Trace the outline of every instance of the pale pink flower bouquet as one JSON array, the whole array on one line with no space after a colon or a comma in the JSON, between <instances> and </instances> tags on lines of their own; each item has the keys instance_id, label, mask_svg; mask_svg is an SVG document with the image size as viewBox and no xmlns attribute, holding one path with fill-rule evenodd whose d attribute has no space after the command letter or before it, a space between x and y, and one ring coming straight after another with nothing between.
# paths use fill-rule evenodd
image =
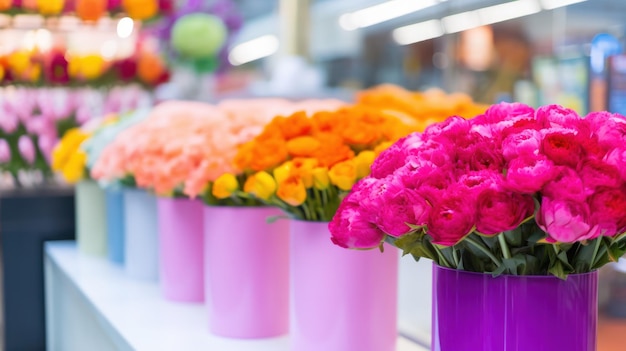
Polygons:
<instances>
[{"instance_id":1,"label":"pale pink flower bouquet","mask_svg":"<svg viewBox=\"0 0 626 351\"><path fill-rule=\"evenodd\" d=\"M422 133L415 133L400 140L379 156L372 166L371 175L360 181L343 201L330 226L333 243L346 248L367 249L381 247L385 240L418 259L423 257L431 259L441 266L468 271L516 275L553 275L563 278L570 274L589 272L619 258L626 250L626 116L604 112L592 113L583 118L573 111L556 105L546 106L535 109L519 103L493 105L485 114L467 120L457 116L430 126Z\"/></svg>"},{"instance_id":2,"label":"pale pink flower bouquet","mask_svg":"<svg viewBox=\"0 0 626 351\"><path fill-rule=\"evenodd\" d=\"M104 182L120 180L124 184L154 191L157 195L195 198L206 192L208 185L222 175L228 173L237 174L242 172L235 167L234 158L240 145L250 140L263 130L264 125L277 115L288 114L301 110L313 109L318 105L341 104L337 101L306 101L295 103L280 99L249 99L245 100L226 100L216 105L198 102L170 101L157 105L145 120L121 133L111 144L106 147L92 171L93 177Z\"/></svg>"}]
</instances>

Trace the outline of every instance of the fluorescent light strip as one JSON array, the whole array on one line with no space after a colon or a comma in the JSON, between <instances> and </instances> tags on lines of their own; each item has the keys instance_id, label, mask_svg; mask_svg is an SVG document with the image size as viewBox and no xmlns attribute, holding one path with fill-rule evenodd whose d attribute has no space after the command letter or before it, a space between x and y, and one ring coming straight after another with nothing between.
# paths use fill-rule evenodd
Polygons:
<instances>
[{"instance_id":1,"label":"fluorescent light strip","mask_svg":"<svg viewBox=\"0 0 626 351\"><path fill-rule=\"evenodd\" d=\"M395 29L392 33L393 39L400 45L406 45L439 37L443 35L444 33L442 26L441 21L437 20L430 20L424 22L413 24Z\"/></svg>"},{"instance_id":2,"label":"fluorescent light strip","mask_svg":"<svg viewBox=\"0 0 626 351\"><path fill-rule=\"evenodd\" d=\"M437 0L391 0L386 2L353 12L342 15L339 20L340 26L346 30L353 30L367 27L409 14L436 5L443 1Z\"/></svg>"},{"instance_id":3,"label":"fluorescent light strip","mask_svg":"<svg viewBox=\"0 0 626 351\"><path fill-rule=\"evenodd\" d=\"M541 3L542 7L546 10L550 10L555 9L561 7L570 5L587 1L588 0L541 0Z\"/></svg>"},{"instance_id":4,"label":"fluorescent light strip","mask_svg":"<svg viewBox=\"0 0 626 351\"><path fill-rule=\"evenodd\" d=\"M459 32L467 30L481 26L480 18L477 11L469 11L449 16L442 18L442 22L446 31L446 33L450 34Z\"/></svg>"},{"instance_id":5,"label":"fluorescent light strip","mask_svg":"<svg viewBox=\"0 0 626 351\"><path fill-rule=\"evenodd\" d=\"M266 35L240 44L234 47L230 52L228 58L230 63L235 66L241 65L250 62L272 55L278 51L279 45L279 41L277 37L273 35Z\"/></svg>"},{"instance_id":6,"label":"fluorescent light strip","mask_svg":"<svg viewBox=\"0 0 626 351\"><path fill-rule=\"evenodd\" d=\"M487 7L477 10L482 25L487 25L505 21L541 12L541 8L536 0L519 0L494 6Z\"/></svg>"}]
</instances>

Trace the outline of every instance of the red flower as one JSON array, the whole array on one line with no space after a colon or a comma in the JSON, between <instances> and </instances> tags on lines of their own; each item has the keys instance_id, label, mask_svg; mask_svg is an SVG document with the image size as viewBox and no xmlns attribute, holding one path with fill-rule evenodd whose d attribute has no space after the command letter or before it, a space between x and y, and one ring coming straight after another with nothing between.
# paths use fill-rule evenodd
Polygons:
<instances>
[{"instance_id":1,"label":"red flower","mask_svg":"<svg viewBox=\"0 0 626 351\"><path fill-rule=\"evenodd\" d=\"M118 73L119 79L125 82L127 82L137 77L137 62L134 57L131 57L117 62L115 67Z\"/></svg>"},{"instance_id":2,"label":"red flower","mask_svg":"<svg viewBox=\"0 0 626 351\"><path fill-rule=\"evenodd\" d=\"M542 152L553 162L558 165L568 165L574 167L578 164L583 154L583 149L576 135L567 133L561 133L557 132L546 135L541 145Z\"/></svg>"},{"instance_id":3,"label":"red flower","mask_svg":"<svg viewBox=\"0 0 626 351\"><path fill-rule=\"evenodd\" d=\"M64 54L59 51L54 51L49 56L45 66L45 75L50 82L58 84L64 84L68 83L70 79L68 71L68 62L65 58Z\"/></svg>"}]
</instances>

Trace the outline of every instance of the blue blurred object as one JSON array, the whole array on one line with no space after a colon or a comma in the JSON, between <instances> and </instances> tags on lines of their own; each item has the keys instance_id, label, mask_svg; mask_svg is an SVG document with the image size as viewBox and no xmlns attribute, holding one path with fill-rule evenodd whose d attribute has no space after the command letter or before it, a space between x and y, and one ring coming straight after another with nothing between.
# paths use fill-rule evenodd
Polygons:
<instances>
[{"instance_id":1,"label":"blue blurred object","mask_svg":"<svg viewBox=\"0 0 626 351\"><path fill-rule=\"evenodd\" d=\"M110 188L105 190L106 196L106 211L107 229L108 251L109 260L115 263L124 265L125 257L124 251L125 247L124 210L124 199L122 190L115 188Z\"/></svg>"}]
</instances>

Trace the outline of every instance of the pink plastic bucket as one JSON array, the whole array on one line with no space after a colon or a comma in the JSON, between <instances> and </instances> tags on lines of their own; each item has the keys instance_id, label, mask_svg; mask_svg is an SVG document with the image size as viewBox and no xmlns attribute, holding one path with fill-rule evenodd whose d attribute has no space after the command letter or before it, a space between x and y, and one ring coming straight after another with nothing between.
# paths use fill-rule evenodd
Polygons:
<instances>
[{"instance_id":1,"label":"pink plastic bucket","mask_svg":"<svg viewBox=\"0 0 626 351\"><path fill-rule=\"evenodd\" d=\"M298 221L291 221L291 259L292 299L293 305L291 325L292 351L395 351L398 336L397 329L397 297L399 254L397 249L386 245L384 254L377 250L363 251L349 250L338 247L331 242L327 223Z\"/></svg>"},{"instance_id":2,"label":"pink plastic bucket","mask_svg":"<svg viewBox=\"0 0 626 351\"><path fill-rule=\"evenodd\" d=\"M266 218L282 214L278 209L266 207L230 207L204 206L205 257L205 301L209 315L210 331L216 335L234 338L263 338L279 336L288 333L289 324L289 221L281 220L271 224L266 223Z\"/></svg>"},{"instance_id":3,"label":"pink plastic bucket","mask_svg":"<svg viewBox=\"0 0 626 351\"><path fill-rule=\"evenodd\" d=\"M203 204L198 200L166 198L158 198L158 211L159 247L160 255L159 264L160 284L162 293L166 299L181 302L203 302L204 298L203 213Z\"/></svg>"}]
</instances>

